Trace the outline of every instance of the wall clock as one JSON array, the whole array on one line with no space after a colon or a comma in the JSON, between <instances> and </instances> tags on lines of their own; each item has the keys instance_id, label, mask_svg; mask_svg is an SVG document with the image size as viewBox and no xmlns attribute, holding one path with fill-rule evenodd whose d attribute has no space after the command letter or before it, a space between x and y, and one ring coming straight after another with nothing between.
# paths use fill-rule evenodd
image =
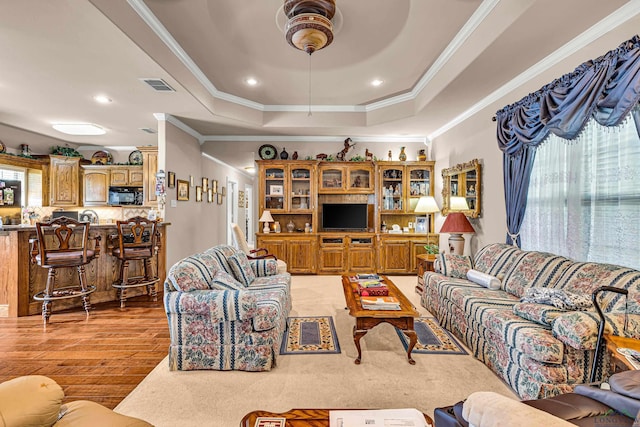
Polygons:
<instances>
[{"instance_id":1,"label":"wall clock","mask_svg":"<svg viewBox=\"0 0 640 427\"><path fill-rule=\"evenodd\" d=\"M259 149L259 155L261 159L266 160L271 160L275 158L276 158L277 153L276 149L273 145L267 144L263 144Z\"/></svg>"}]
</instances>

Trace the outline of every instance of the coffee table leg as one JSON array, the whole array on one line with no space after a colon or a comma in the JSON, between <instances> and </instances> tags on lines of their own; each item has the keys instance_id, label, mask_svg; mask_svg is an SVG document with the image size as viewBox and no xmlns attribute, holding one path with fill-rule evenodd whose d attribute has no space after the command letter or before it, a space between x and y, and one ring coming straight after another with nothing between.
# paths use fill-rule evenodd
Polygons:
<instances>
[{"instance_id":1,"label":"coffee table leg","mask_svg":"<svg viewBox=\"0 0 640 427\"><path fill-rule=\"evenodd\" d=\"M417 335L415 331L413 330L404 330L403 333L410 339L407 351L408 360L410 364L415 365L415 361L411 358L411 353L414 347L417 342Z\"/></svg>"},{"instance_id":2,"label":"coffee table leg","mask_svg":"<svg viewBox=\"0 0 640 427\"><path fill-rule=\"evenodd\" d=\"M359 330L355 325L353 329L354 342L358 352L358 356L355 361L355 364L360 364L361 362L361 351L360 340L367 332L367 330Z\"/></svg>"}]
</instances>

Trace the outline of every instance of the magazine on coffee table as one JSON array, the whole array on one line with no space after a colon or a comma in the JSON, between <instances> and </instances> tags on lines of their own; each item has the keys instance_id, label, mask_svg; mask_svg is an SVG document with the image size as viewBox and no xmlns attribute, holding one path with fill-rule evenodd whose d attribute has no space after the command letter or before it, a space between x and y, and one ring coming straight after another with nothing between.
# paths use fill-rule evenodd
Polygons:
<instances>
[{"instance_id":1,"label":"magazine on coffee table","mask_svg":"<svg viewBox=\"0 0 640 427\"><path fill-rule=\"evenodd\" d=\"M426 422L424 415L416 409L410 408L404 409L363 410L342 410L330 411L330 427L427 427L431 426Z\"/></svg>"}]
</instances>

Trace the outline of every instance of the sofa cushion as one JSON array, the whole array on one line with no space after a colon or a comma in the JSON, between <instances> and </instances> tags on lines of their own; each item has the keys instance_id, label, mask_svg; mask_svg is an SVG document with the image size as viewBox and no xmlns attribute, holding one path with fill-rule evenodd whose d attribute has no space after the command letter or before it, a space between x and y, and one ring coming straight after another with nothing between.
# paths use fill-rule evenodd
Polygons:
<instances>
[{"instance_id":1,"label":"sofa cushion","mask_svg":"<svg viewBox=\"0 0 640 427\"><path fill-rule=\"evenodd\" d=\"M209 253L200 253L183 259L177 262L170 270L167 275L167 280L170 282L174 289L185 292L197 290L213 289L211 283L216 272L220 270L220 266L213 255Z\"/></svg>"},{"instance_id":2,"label":"sofa cushion","mask_svg":"<svg viewBox=\"0 0 640 427\"><path fill-rule=\"evenodd\" d=\"M484 247L477 252L474 258L474 269L496 277L501 281L504 275L504 274L511 264L514 256L522 252L518 247L501 243L494 243Z\"/></svg>"},{"instance_id":3,"label":"sofa cushion","mask_svg":"<svg viewBox=\"0 0 640 427\"><path fill-rule=\"evenodd\" d=\"M599 294L600 306L603 311L626 310L640 314L640 305L638 301L640 294L638 290L640 283L640 271L625 267L609 264L589 262L576 262L569 266L554 285L554 287L577 293L591 294L599 287L605 285L629 290L628 298L623 295L611 292L603 292Z\"/></svg>"},{"instance_id":4,"label":"sofa cushion","mask_svg":"<svg viewBox=\"0 0 640 427\"><path fill-rule=\"evenodd\" d=\"M549 287L556 283L560 276L572 262L567 258L560 256L542 252L530 251L523 251L514 255L510 266L505 273L503 281L503 289L510 293L519 297L522 297L526 289L533 286L542 287Z\"/></svg>"},{"instance_id":5,"label":"sofa cushion","mask_svg":"<svg viewBox=\"0 0 640 427\"><path fill-rule=\"evenodd\" d=\"M210 284L211 289L218 290L242 290L247 288L243 284L236 280L233 276L226 272L222 270L217 270Z\"/></svg>"},{"instance_id":6,"label":"sofa cushion","mask_svg":"<svg viewBox=\"0 0 640 427\"><path fill-rule=\"evenodd\" d=\"M563 342L556 338L548 327L526 320L521 317L514 314L512 310L491 308L484 311L482 318L482 325L504 341L508 347L512 347L531 358L539 361L554 364L560 364L563 360L564 347Z\"/></svg>"},{"instance_id":7,"label":"sofa cushion","mask_svg":"<svg viewBox=\"0 0 640 427\"><path fill-rule=\"evenodd\" d=\"M228 245L218 245L206 250L205 253L210 254L215 257L219 264L221 268L229 274L234 274L228 262L228 258L238 252L239 252L235 247Z\"/></svg>"},{"instance_id":8,"label":"sofa cushion","mask_svg":"<svg viewBox=\"0 0 640 427\"><path fill-rule=\"evenodd\" d=\"M491 290L498 290L501 286L501 282L494 276L489 275L485 273L472 269L467 272L467 279L473 282Z\"/></svg>"},{"instance_id":9,"label":"sofa cushion","mask_svg":"<svg viewBox=\"0 0 640 427\"><path fill-rule=\"evenodd\" d=\"M256 277L254 272L248 259L245 253L240 252L236 252L236 253L228 257L228 262L235 278L246 286L248 286L254 281Z\"/></svg>"},{"instance_id":10,"label":"sofa cushion","mask_svg":"<svg viewBox=\"0 0 640 427\"><path fill-rule=\"evenodd\" d=\"M545 326L551 327L554 320L559 316L567 312L566 310L560 309L546 304L526 303L518 303L513 306L513 312L518 316Z\"/></svg>"},{"instance_id":11,"label":"sofa cushion","mask_svg":"<svg viewBox=\"0 0 640 427\"><path fill-rule=\"evenodd\" d=\"M282 315L288 303L287 300L287 295L282 290L274 289L269 290L264 290L256 291L257 311L252 320L253 324L253 328L257 331L264 331L269 330L277 326L282 319Z\"/></svg>"},{"instance_id":12,"label":"sofa cushion","mask_svg":"<svg viewBox=\"0 0 640 427\"><path fill-rule=\"evenodd\" d=\"M256 277L272 276L280 273L278 269L281 263L279 263L279 260L267 258L265 259L254 259L250 260L251 267ZM285 267L282 273L286 273L286 262Z\"/></svg>"},{"instance_id":13,"label":"sofa cushion","mask_svg":"<svg viewBox=\"0 0 640 427\"><path fill-rule=\"evenodd\" d=\"M473 261L470 256L442 253L437 256L434 262L434 271L439 273L445 276L457 278L466 278L467 272L473 268Z\"/></svg>"},{"instance_id":14,"label":"sofa cushion","mask_svg":"<svg viewBox=\"0 0 640 427\"><path fill-rule=\"evenodd\" d=\"M103 427L153 427L153 425L140 419L120 414L113 411L95 402L84 400L79 400L63 405L64 414L60 420L55 424L55 427L75 427L80 426Z\"/></svg>"},{"instance_id":15,"label":"sofa cushion","mask_svg":"<svg viewBox=\"0 0 640 427\"><path fill-rule=\"evenodd\" d=\"M0 425L33 427L50 426L54 424L58 418L64 395L62 388L54 381L47 377L39 375L32 375L14 378L0 384Z\"/></svg>"}]
</instances>

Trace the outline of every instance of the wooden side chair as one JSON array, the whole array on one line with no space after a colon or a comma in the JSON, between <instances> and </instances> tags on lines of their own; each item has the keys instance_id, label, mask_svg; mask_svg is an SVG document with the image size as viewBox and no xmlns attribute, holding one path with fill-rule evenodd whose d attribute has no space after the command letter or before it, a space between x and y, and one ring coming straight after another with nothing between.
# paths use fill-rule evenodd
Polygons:
<instances>
[{"instance_id":1,"label":"wooden side chair","mask_svg":"<svg viewBox=\"0 0 640 427\"><path fill-rule=\"evenodd\" d=\"M154 271L152 262L159 249L159 233L157 229L157 221L138 216L122 221L116 221L118 234L110 237L111 254L120 260L120 264L118 281L114 282L112 286L118 290L120 298L121 308L125 308L126 292L129 288L146 286L148 295L157 302L157 294L156 283L160 280ZM129 276L130 261L142 261L144 272L142 276Z\"/></svg>"},{"instance_id":2,"label":"wooden side chair","mask_svg":"<svg viewBox=\"0 0 640 427\"><path fill-rule=\"evenodd\" d=\"M78 297L82 298L83 305L88 317L90 306L89 295L96 290L96 286L87 284L85 266L100 255L100 236L89 237L90 226L89 222L80 222L64 216L45 222L36 223L37 238L31 240L31 261L43 268L49 269L45 290L34 295L34 299L42 302L42 315L45 326L50 318L52 301ZM58 268L76 268L78 276L78 284L57 287L56 280L56 274Z\"/></svg>"},{"instance_id":3,"label":"wooden side chair","mask_svg":"<svg viewBox=\"0 0 640 427\"><path fill-rule=\"evenodd\" d=\"M254 249L250 249L244 233L236 223L230 223L230 226L233 233L233 237L237 248L238 249L246 254L248 258L259 259L266 259L270 258L276 260L278 265L277 269L278 273L283 273L287 271L287 265L285 261L277 258L274 254L269 254L267 249L263 248Z\"/></svg>"}]
</instances>

